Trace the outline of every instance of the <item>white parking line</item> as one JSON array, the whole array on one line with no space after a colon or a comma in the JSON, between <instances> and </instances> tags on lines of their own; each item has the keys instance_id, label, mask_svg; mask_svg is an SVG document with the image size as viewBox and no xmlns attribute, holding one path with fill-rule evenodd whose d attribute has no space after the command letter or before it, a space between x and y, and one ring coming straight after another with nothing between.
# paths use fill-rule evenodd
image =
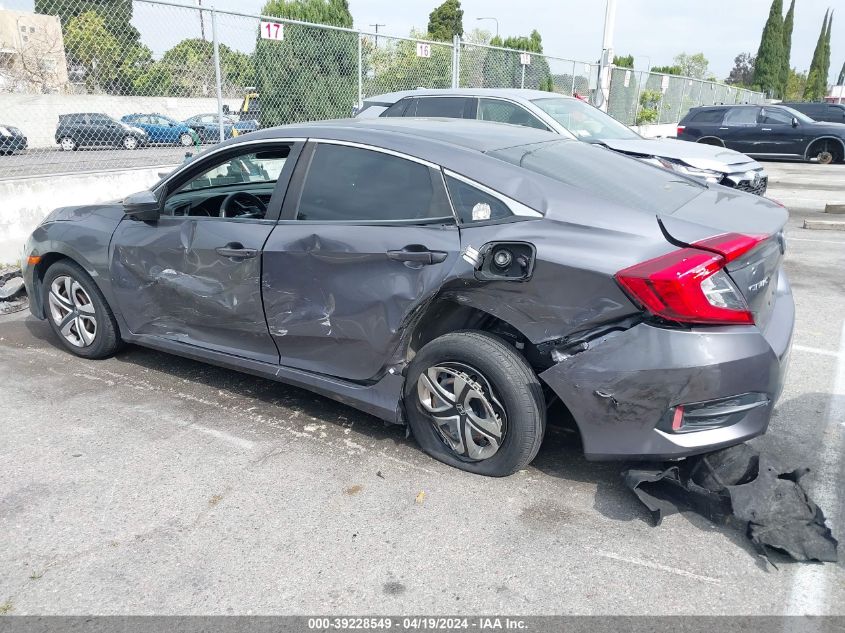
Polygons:
<instances>
[{"instance_id":1,"label":"white parking line","mask_svg":"<svg viewBox=\"0 0 845 633\"><path fill-rule=\"evenodd\" d=\"M613 553L601 551L596 551L597 555L606 558L618 561L632 564L652 569L666 572L700 581L716 584L721 582L719 579L690 572L686 570L636 558L626 557Z\"/></svg>"},{"instance_id":2,"label":"white parking line","mask_svg":"<svg viewBox=\"0 0 845 633\"><path fill-rule=\"evenodd\" d=\"M835 374L831 392L830 401L820 444L819 464L810 493L813 499L825 513L829 527L838 525L837 475L839 471L843 450L843 429L845 429L845 322L843 322ZM824 615L826 608L829 575L835 571L830 565L817 565L803 564L794 575L786 611L786 615Z\"/></svg>"},{"instance_id":3,"label":"white parking line","mask_svg":"<svg viewBox=\"0 0 845 633\"><path fill-rule=\"evenodd\" d=\"M818 348L794 344L792 348L794 350L828 356L836 358L841 358L845 355L845 351L841 350L837 352L838 351L829 350Z\"/></svg>"},{"instance_id":4,"label":"white parking line","mask_svg":"<svg viewBox=\"0 0 845 633\"><path fill-rule=\"evenodd\" d=\"M821 243L838 244L845 245L845 240L831 240L817 239L805 238L791 237L788 233L786 238L788 242L796 241L811 242Z\"/></svg>"}]
</instances>

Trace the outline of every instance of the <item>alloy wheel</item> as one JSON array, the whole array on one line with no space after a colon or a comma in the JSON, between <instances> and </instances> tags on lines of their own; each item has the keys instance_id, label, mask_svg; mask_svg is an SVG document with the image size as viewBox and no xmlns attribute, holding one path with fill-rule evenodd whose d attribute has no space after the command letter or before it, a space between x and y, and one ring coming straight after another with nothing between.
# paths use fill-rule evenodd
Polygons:
<instances>
[{"instance_id":1,"label":"alloy wheel","mask_svg":"<svg viewBox=\"0 0 845 633\"><path fill-rule=\"evenodd\" d=\"M487 459L497 453L504 441L507 430L507 421L505 411L491 385L481 372L471 366L455 362L446 362L428 368L420 376L417 382L418 403L426 413L444 444L461 458L476 461Z\"/></svg>"},{"instance_id":2,"label":"alloy wheel","mask_svg":"<svg viewBox=\"0 0 845 633\"><path fill-rule=\"evenodd\" d=\"M180 134L179 140L181 145L187 147L193 145L194 141L191 135L187 133Z\"/></svg>"},{"instance_id":3,"label":"alloy wheel","mask_svg":"<svg viewBox=\"0 0 845 633\"><path fill-rule=\"evenodd\" d=\"M136 138L132 136L126 136L123 141L123 146L127 149L132 150L137 148L138 142Z\"/></svg>"},{"instance_id":4,"label":"alloy wheel","mask_svg":"<svg viewBox=\"0 0 845 633\"><path fill-rule=\"evenodd\" d=\"M80 284L69 276L62 275L55 278L50 285L49 298L49 305L51 317L63 337L75 347L87 347L94 343L97 332L97 324L95 308L88 293Z\"/></svg>"},{"instance_id":5,"label":"alloy wheel","mask_svg":"<svg viewBox=\"0 0 845 633\"><path fill-rule=\"evenodd\" d=\"M72 151L77 147L75 142L72 138L66 137L62 138L60 144L63 151Z\"/></svg>"}]
</instances>

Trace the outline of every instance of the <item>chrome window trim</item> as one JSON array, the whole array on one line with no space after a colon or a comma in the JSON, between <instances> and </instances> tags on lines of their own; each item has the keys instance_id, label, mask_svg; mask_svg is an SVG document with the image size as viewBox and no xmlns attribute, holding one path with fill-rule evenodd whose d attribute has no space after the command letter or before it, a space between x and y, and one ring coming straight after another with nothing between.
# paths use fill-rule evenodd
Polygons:
<instances>
[{"instance_id":1,"label":"chrome window trim","mask_svg":"<svg viewBox=\"0 0 845 633\"><path fill-rule=\"evenodd\" d=\"M308 139L316 144L328 144L352 147L365 150L374 151L389 155L414 162L430 168L440 169L440 165L434 163L402 152L358 142L333 139L312 138Z\"/></svg>"},{"instance_id":2,"label":"chrome window trim","mask_svg":"<svg viewBox=\"0 0 845 633\"><path fill-rule=\"evenodd\" d=\"M540 218L544 217L543 214L531 208L526 205L500 193L474 180L445 168L442 169L443 173L447 176L454 178L480 190L485 193L497 199L508 207L514 216L523 217ZM453 208L453 212L457 218L458 216L451 198L451 194L449 194L449 201ZM449 193L447 186L447 194Z\"/></svg>"}]
</instances>

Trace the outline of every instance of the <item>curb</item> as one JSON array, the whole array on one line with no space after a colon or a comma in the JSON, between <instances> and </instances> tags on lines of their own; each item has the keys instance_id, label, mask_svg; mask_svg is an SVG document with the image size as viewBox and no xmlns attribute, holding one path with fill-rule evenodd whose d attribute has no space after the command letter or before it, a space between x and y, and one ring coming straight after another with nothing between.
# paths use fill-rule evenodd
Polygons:
<instances>
[{"instance_id":1,"label":"curb","mask_svg":"<svg viewBox=\"0 0 845 633\"><path fill-rule=\"evenodd\" d=\"M827 204L824 211L825 213L834 214L845 214L845 204Z\"/></svg>"},{"instance_id":2,"label":"curb","mask_svg":"<svg viewBox=\"0 0 845 633\"><path fill-rule=\"evenodd\" d=\"M807 229L822 230L841 230L845 231L845 220L809 220L805 219L804 221L803 228Z\"/></svg>"}]
</instances>

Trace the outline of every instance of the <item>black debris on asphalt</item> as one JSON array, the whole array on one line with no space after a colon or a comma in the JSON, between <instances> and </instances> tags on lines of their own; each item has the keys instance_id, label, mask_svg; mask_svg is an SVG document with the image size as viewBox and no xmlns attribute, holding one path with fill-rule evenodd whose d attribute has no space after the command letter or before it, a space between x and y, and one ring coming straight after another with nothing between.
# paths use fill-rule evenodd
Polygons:
<instances>
[{"instance_id":1,"label":"black debris on asphalt","mask_svg":"<svg viewBox=\"0 0 845 633\"><path fill-rule=\"evenodd\" d=\"M780 474L767 457L745 443L736 446L650 469L630 469L622 473L625 483L651 512L656 527L664 517L684 510L693 510L713 522L744 531L759 553L769 560L767 547L785 553L797 561L837 562L838 543L825 523L824 513L809 497L800 480L810 471L804 468Z\"/></svg>"},{"instance_id":2,"label":"black debris on asphalt","mask_svg":"<svg viewBox=\"0 0 845 633\"><path fill-rule=\"evenodd\" d=\"M13 313L27 308L29 304L20 268L5 268L0 270L0 314Z\"/></svg>"}]
</instances>

